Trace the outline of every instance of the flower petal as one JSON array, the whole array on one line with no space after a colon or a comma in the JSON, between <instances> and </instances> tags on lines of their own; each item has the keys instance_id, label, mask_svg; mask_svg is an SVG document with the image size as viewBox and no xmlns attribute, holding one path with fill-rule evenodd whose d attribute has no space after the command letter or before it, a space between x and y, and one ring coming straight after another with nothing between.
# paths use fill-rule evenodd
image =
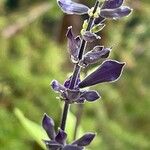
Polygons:
<instances>
[{"instance_id":1,"label":"flower petal","mask_svg":"<svg viewBox=\"0 0 150 150\"><path fill-rule=\"evenodd\" d=\"M53 140L55 136L54 123L53 119L51 118L46 114L45 113L42 121L42 125L50 139L52 139Z\"/></svg>"},{"instance_id":2,"label":"flower petal","mask_svg":"<svg viewBox=\"0 0 150 150\"><path fill-rule=\"evenodd\" d=\"M101 37L96 35L96 34L89 31L85 31L83 34L83 39L88 42L93 42L94 40L101 39Z\"/></svg>"},{"instance_id":3,"label":"flower petal","mask_svg":"<svg viewBox=\"0 0 150 150\"><path fill-rule=\"evenodd\" d=\"M100 13L101 16L105 18L115 19L119 19L119 18L127 16L131 13L132 9L128 8L130 7L125 6L121 6L121 7L114 9L102 9Z\"/></svg>"},{"instance_id":4,"label":"flower petal","mask_svg":"<svg viewBox=\"0 0 150 150\"><path fill-rule=\"evenodd\" d=\"M67 135L63 130L59 129L59 130L55 138L56 141L61 144L64 145L66 141Z\"/></svg>"},{"instance_id":5,"label":"flower petal","mask_svg":"<svg viewBox=\"0 0 150 150\"><path fill-rule=\"evenodd\" d=\"M105 48L102 46L96 46L93 48L94 49L88 52L84 55L82 60L81 61L81 65L83 63L85 65L93 64L98 62L99 60L103 58L107 58L108 57L111 50L110 48Z\"/></svg>"},{"instance_id":6,"label":"flower petal","mask_svg":"<svg viewBox=\"0 0 150 150\"><path fill-rule=\"evenodd\" d=\"M88 91L84 92L84 94L80 97L84 97L87 101L92 102L100 98L100 96L98 92L93 90L94 91L90 90L92 91Z\"/></svg>"},{"instance_id":7,"label":"flower petal","mask_svg":"<svg viewBox=\"0 0 150 150\"><path fill-rule=\"evenodd\" d=\"M74 145L81 146L85 146L89 145L92 141L94 139L95 135L94 133L87 133L80 138L76 140L71 144Z\"/></svg>"},{"instance_id":8,"label":"flower petal","mask_svg":"<svg viewBox=\"0 0 150 150\"><path fill-rule=\"evenodd\" d=\"M51 86L54 91L62 93L63 92L67 89L56 80L54 80L51 82Z\"/></svg>"},{"instance_id":9,"label":"flower petal","mask_svg":"<svg viewBox=\"0 0 150 150\"><path fill-rule=\"evenodd\" d=\"M124 0L105 0L105 2L103 4L102 9L112 9L120 7L123 3Z\"/></svg>"},{"instance_id":10,"label":"flower petal","mask_svg":"<svg viewBox=\"0 0 150 150\"><path fill-rule=\"evenodd\" d=\"M79 3L74 2L70 0L57 0L59 6L62 10L64 13L71 14L77 14L78 15L87 14L87 13L89 9L87 6Z\"/></svg>"},{"instance_id":11,"label":"flower petal","mask_svg":"<svg viewBox=\"0 0 150 150\"><path fill-rule=\"evenodd\" d=\"M121 63L117 61L112 60L108 60L106 61L95 71L89 75L82 81L79 83L79 87L81 88L85 87L90 86L101 83L106 82L116 81L121 75L123 68L123 67L125 64L126 63Z\"/></svg>"},{"instance_id":12,"label":"flower petal","mask_svg":"<svg viewBox=\"0 0 150 150\"><path fill-rule=\"evenodd\" d=\"M81 42L80 37L76 37L75 39L75 35L74 37L72 30L72 26L68 27L68 30L66 35L68 39L68 47L71 58L73 62L77 62L78 60L78 56L80 45Z\"/></svg>"},{"instance_id":13,"label":"flower petal","mask_svg":"<svg viewBox=\"0 0 150 150\"><path fill-rule=\"evenodd\" d=\"M76 146L72 145L67 145L61 150L83 150L83 148L81 147Z\"/></svg>"}]
</instances>

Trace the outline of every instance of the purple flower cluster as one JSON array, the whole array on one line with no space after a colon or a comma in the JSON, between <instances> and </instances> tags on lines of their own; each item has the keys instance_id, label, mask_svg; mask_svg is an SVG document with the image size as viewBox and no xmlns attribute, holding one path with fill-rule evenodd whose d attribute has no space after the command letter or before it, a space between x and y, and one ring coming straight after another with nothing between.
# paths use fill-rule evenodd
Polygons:
<instances>
[{"instance_id":1,"label":"purple flower cluster","mask_svg":"<svg viewBox=\"0 0 150 150\"><path fill-rule=\"evenodd\" d=\"M126 6L122 6L124 0L105 0L103 3L101 8L100 9L99 16L97 17L98 19L102 17L104 18L108 18L112 19L113 18L118 19L125 16L129 15L131 13L132 9ZM57 0L58 4L64 13L69 14L76 14L78 15L87 14L89 10L90 9L86 6L85 5L74 2L71 0ZM98 0L100 1L102 0Z\"/></svg>"},{"instance_id":2,"label":"purple flower cluster","mask_svg":"<svg viewBox=\"0 0 150 150\"><path fill-rule=\"evenodd\" d=\"M51 85L52 89L59 94L59 98L65 102L65 105L60 129L55 133L54 126L54 122L51 118L44 114L44 116L42 124L50 139L49 141L44 141L46 145L49 150L82 150L85 146L89 145L95 136L95 133L86 133L80 138L74 141L70 144L66 144L67 133L64 131L69 105L75 103L84 103L85 101L92 102L97 100L101 97L98 92L94 90L84 89L85 87L89 87L98 84L106 82L113 82L119 79L121 75L123 68L125 64L124 62L119 62L115 60L107 59L111 51L111 48L105 47L101 45L97 45L89 51L85 53L86 45L89 41L89 43L102 38L96 34L105 27L105 19L119 19L126 16L130 14L132 10L128 7L123 5L123 0L106 0L102 2L99 0L97 0L93 8L90 9L89 7L79 3L74 2L71 0L57 0L59 6L63 12L71 15L72 14L80 15L87 14L89 15L89 20L85 20L82 27L81 34L77 36L74 35L72 27L68 27L66 36L68 40L68 47L70 58L75 67L72 76L65 81L64 84L60 84L57 80L52 80ZM80 78L80 74L81 68L85 68L93 64L100 62L100 61L104 61L95 71L88 75L82 80Z\"/></svg>"},{"instance_id":3,"label":"purple flower cluster","mask_svg":"<svg viewBox=\"0 0 150 150\"><path fill-rule=\"evenodd\" d=\"M66 144L67 134L66 132L61 129L58 129L58 131L56 134L54 127L54 123L53 119L52 119L48 116L45 114L43 118L42 125L48 135L50 139L51 140L44 140L44 144L45 143L47 148L49 149L47 150L83 150L85 146L89 145L93 139L94 139L95 135L94 133L86 133L80 138L74 141L70 144Z\"/></svg>"}]
</instances>

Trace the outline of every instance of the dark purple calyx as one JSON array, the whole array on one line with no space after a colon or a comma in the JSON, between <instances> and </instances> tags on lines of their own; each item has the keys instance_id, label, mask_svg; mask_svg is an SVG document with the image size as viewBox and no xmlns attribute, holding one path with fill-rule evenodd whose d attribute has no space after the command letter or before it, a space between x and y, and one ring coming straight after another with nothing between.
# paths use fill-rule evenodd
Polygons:
<instances>
[{"instance_id":1,"label":"dark purple calyx","mask_svg":"<svg viewBox=\"0 0 150 150\"><path fill-rule=\"evenodd\" d=\"M83 146L88 146L93 140L95 136L95 134L93 133L87 133L80 138L76 140L72 143L72 145Z\"/></svg>"},{"instance_id":2,"label":"dark purple calyx","mask_svg":"<svg viewBox=\"0 0 150 150\"><path fill-rule=\"evenodd\" d=\"M53 140L55 136L54 123L53 119L51 118L46 114L45 113L42 121L42 125L50 139Z\"/></svg>"},{"instance_id":3,"label":"dark purple calyx","mask_svg":"<svg viewBox=\"0 0 150 150\"><path fill-rule=\"evenodd\" d=\"M116 81L121 75L123 68L123 67L125 64L124 62L122 63L119 62L114 60L108 60L106 61L97 69L92 73L89 75L79 83L79 88L82 88L94 85L105 82L109 82Z\"/></svg>"},{"instance_id":4,"label":"dark purple calyx","mask_svg":"<svg viewBox=\"0 0 150 150\"><path fill-rule=\"evenodd\" d=\"M59 129L57 134L55 138L55 141L63 145L66 143L67 134L63 131L64 130Z\"/></svg>"}]
</instances>

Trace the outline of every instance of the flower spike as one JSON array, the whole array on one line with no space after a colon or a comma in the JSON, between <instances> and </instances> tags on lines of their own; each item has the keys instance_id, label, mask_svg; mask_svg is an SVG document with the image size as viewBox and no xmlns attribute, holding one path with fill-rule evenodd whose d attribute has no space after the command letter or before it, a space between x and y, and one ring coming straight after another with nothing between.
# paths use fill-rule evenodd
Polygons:
<instances>
[{"instance_id":1,"label":"flower spike","mask_svg":"<svg viewBox=\"0 0 150 150\"><path fill-rule=\"evenodd\" d=\"M93 102L101 98L100 94L97 91L88 89L81 89L83 88L92 86L100 83L109 82L113 82L119 79L123 70L125 64L124 62L120 62L113 60L106 60L110 54L111 48L106 48L103 46L96 46L91 50L85 53L86 46L87 48L89 43L102 38L96 34L105 27L105 19L119 19L123 17L127 16L131 13L132 9L126 6L122 6L124 1L125 0L103 0L101 3L101 0L96 0L94 7L90 9L85 5L75 2L72 0L57 0L57 2L62 11L67 14L73 14L80 15L87 14L89 18L86 20L84 22L79 36L75 36L72 30L72 26L68 27L66 35L68 42L68 46L70 57L74 65L74 70L70 78L66 79L62 85L56 80L52 80L51 85L52 89L59 94L59 99L64 101L65 103L63 111L62 116L61 124L57 131L55 131L54 126L54 122L52 118L45 114L42 121L42 125L46 132L49 137L49 140L43 140L48 150L84 150L86 146L87 146L92 142L95 137L95 133L86 133L81 137L77 139L70 144L67 143L67 132L66 134L65 129L67 122L66 121L70 104L76 103L76 104L80 103L84 103L86 101ZM89 65L99 62L102 60L103 62L94 72L90 74L81 81L80 79L81 67L85 68ZM81 115L76 115L79 117Z\"/></svg>"}]
</instances>

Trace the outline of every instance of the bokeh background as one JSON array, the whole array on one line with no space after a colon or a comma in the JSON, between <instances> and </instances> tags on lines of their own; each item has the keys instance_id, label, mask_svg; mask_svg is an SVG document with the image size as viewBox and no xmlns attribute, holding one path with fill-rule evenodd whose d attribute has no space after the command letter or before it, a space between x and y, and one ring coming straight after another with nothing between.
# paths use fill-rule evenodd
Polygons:
<instances>
[{"instance_id":1,"label":"bokeh background","mask_svg":"<svg viewBox=\"0 0 150 150\"><path fill-rule=\"evenodd\" d=\"M49 86L52 79L56 79L63 82L72 71L72 65L67 54L66 41L65 34L68 26L72 25L76 34L78 34L84 17L72 16L68 16L63 14L58 7L55 0L0 0L0 150L40 150L44 149L41 140L45 133L40 127L43 114L45 112L55 119L56 129L59 125L61 111L63 103L56 99L57 94L53 93ZM150 148L150 68L150 44L149 40L150 32L150 0L126 0L127 4L134 9L132 15L119 21L107 21L107 25L104 30L100 33L102 37L100 44L104 44L107 46L114 46L110 57L127 63L123 74L121 78L118 82L109 84L102 84L91 88L99 90L103 99L94 103L85 103L83 115L81 121L80 132L97 131L97 136L93 143L89 146L89 150L149 150ZM68 120L67 129L70 133L69 140L71 140L74 128L75 120L75 115L77 111L77 105L71 106L71 113ZM80 1L90 6L94 3L94 0L89 1L81 0Z\"/></svg>"}]
</instances>

